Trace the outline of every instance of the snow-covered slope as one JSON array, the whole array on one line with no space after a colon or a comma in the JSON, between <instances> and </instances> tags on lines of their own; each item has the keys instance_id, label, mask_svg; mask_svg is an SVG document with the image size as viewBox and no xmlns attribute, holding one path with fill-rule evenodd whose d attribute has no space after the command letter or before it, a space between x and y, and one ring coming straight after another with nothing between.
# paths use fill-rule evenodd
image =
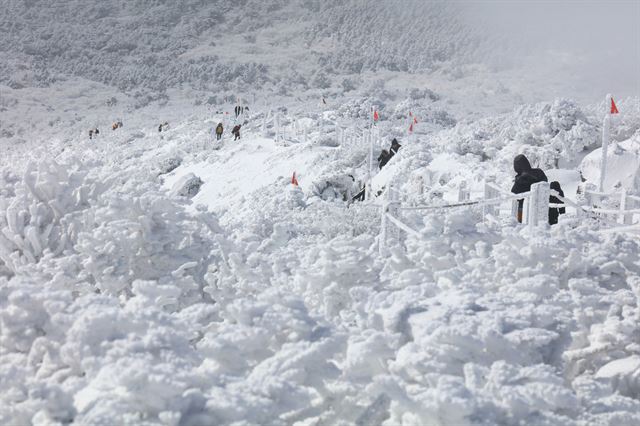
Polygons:
<instances>
[{"instance_id":1,"label":"snow-covered slope","mask_svg":"<svg viewBox=\"0 0 640 426\"><path fill-rule=\"evenodd\" d=\"M334 147L319 143L321 135L309 132L309 142L277 143L261 135L261 126L248 125L241 141L213 142L210 130L219 118L187 117L161 133L134 114L122 129L104 132L96 141L49 142L52 159L42 159L25 168L25 155L2 171L0 259L1 383L2 423L157 424L295 424L518 424L637 424L640 410L637 364L639 332L638 242L630 237L600 235L589 225L562 224L536 238L516 227L484 227L476 210L405 216L422 233L421 239L409 238L387 258L379 257L376 241L379 225L378 209L368 204L346 206L341 200L323 201L322 183L350 173L361 179L366 147L350 144ZM509 179L507 159L525 145L532 158L543 158L549 137L565 164L576 164L576 143L594 144L593 120L571 101L556 101L454 128L425 126L428 131L414 140L401 139L404 146L376 181L395 179L407 193L416 175L423 176L432 203L451 192L462 177L473 185L488 172ZM171 195L176 180L192 172L204 182L193 199ZM483 135L483 151L460 148L461 134ZM380 126L384 140L397 131L387 119ZM296 169L303 189L290 187L289 178ZM312 125L315 119L299 117L300 121Z\"/></svg>"}]
</instances>

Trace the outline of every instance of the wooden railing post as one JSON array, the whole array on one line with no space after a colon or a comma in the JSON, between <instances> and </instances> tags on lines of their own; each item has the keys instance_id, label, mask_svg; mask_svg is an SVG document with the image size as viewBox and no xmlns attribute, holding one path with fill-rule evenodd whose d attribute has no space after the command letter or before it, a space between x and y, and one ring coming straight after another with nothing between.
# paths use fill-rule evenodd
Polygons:
<instances>
[{"instance_id":1,"label":"wooden railing post","mask_svg":"<svg viewBox=\"0 0 640 426\"><path fill-rule=\"evenodd\" d=\"M458 201L460 202L469 201L470 199L470 192L467 186L467 183L464 179L460 184L458 192Z\"/></svg>"},{"instance_id":2,"label":"wooden railing post","mask_svg":"<svg viewBox=\"0 0 640 426\"><path fill-rule=\"evenodd\" d=\"M621 191L620 210L620 214L618 220L619 223L626 225L631 225L633 222L633 214L624 213L626 210L633 209L633 204L634 204L633 200L627 196L627 191L623 188Z\"/></svg>"},{"instance_id":3,"label":"wooden railing post","mask_svg":"<svg viewBox=\"0 0 640 426\"><path fill-rule=\"evenodd\" d=\"M549 182L538 182L531 186L530 194L527 200L528 202L525 210L527 213L527 222L529 229L533 231L535 228L548 225L549 199L550 191Z\"/></svg>"},{"instance_id":4,"label":"wooden railing post","mask_svg":"<svg viewBox=\"0 0 640 426\"><path fill-rule=\"evenodd\" d=\"M494 183L495 179L494 177L489 177L485 179L484 190L484 200L488 200L496 198L499 196L499 193L490 185ZM490 215L496 217L499 215L499 207L494 204L488 205L483 203L483 220L486 215Z\"/></svg>"},{"instance_id":5,"label":"wooden railing post","mask_svg":"<svg viewBox=\"0 0 640 426\"><path fill-rule=\"evenodd\" d=\"M388 255L387 242L388 226L387 213L389 212L390 200L391 185L390 182L384 194L382 203L381 212L381 224L380 233L378 239L379 253L382 257L386 257Z\"/></svg>"}]
</instances>

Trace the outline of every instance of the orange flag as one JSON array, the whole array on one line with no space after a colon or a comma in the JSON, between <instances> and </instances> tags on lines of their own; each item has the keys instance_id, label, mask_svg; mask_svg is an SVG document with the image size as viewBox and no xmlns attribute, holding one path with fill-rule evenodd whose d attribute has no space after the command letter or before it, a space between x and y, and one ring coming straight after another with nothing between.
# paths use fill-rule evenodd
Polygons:
<instances>
[{"instance_id":1,"label":"orange flag","mask_svg":"<svg viewBox=\"0 0 640 426\"><path fill-rule=\"evenodd\" d=\"M612 97L611 100L611 106L610 113L613 114L618 114L619 112L617 108L613 99Z\"/></svg>"},{"instance_id":2,"label":"orange flag","mask_svg":"<svg viewBox=\"0 0 640 426\"><path fill-rule=\"evenodd\" d=\"M295 171L294 171L292 176L291 183L293 185L298 186L298 182L297 180Z\"/></svg>"},{"instance_id":3,"label":"orange flag","mask_svg":"<svg viewBox=\"0 0 640 426\"><path fill-rule=\"evenodd\" d=\"M373 117L374 121L378 121L379 119L379 115L377 111L374 111L374 113Z\"/></svg>"}]
</instances>

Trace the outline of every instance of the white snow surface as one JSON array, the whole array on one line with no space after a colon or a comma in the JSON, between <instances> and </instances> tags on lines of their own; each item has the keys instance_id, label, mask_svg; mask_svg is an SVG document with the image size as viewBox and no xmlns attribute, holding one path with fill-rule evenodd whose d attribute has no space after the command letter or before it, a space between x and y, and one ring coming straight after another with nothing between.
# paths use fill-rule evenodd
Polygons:
<instances>
[{"instance_id":1,"label":"white snow surface","mask_svg":"<svg viewBox=\"0 0 640 426\"><path fill-rule=\"evenodd\" d=\"M169 131L158 133L141 112L116 131L106 130L95 140L51 141L37 162L20 150L2 172L0 258L0 375L3 424L265 424L638 424L640 409L637 362L640 351L640 285L638 243L632 236L597 234L597 225L567 222L533 237L518 227L486 227L474 209L407 215L404 220L421 230L422 239L410 237L386 259L378 255L379 212L375 206L325 198L316 190L327 183L342 191L340 176L350 173L362 180L367 147L350 144L334 147L314 143L319 134L310 132L309 141L276 142L261 135L260 124L248 125L240 141L213 142L211 130L219 118L193 117L172 124ZM401 140L403 148L374 180L381 187L392 178L411 201L450 199L461 179L477 192L484 174L495 174L508 189L512 154L523 150L542 163L549 148L538 140L550 137L566 169L549 172L564 184L577 181L575 146L598 144L582 140L593 121L574 104L558 101ZM170 192L176 181L194 175L204 182L192 200ZM577 115L560 141L553 131L554 114L567 117L566 107L554 110L552 105L572 105ZM468 134L483 138L477 152L459 153L459 142ZM410 195L418 175L427 189L421 200ZM398 130L384 121L380 130L385 139ZM289 184L295 170L301 187Z\"/></svg>"},{"instance_id":2,"label":"white snow surface","mask_svg":"<svg viewBox=\"0 0 640 426\"><path fill-rule=\"evenodd\" d=\"M401 218L421 236L389 235L390 255L379 255L380 200L346 203L365 181L369 149L356 135L368 129L371 104L382 116L376 127L375 156L396 136L403 147L372 181L375 194L393 183L405 205L442 204L456 200L462 183L480 198L485 177L509 191L513 178L512 158L521 152L562 186L567 197L575 200L581 174L590 184L598 181L603 102L566 99L559 79L545 86L516 70L495 72L471 60L474 43L440 2L426 21L435 28L422 32L420 2L389 2L361 14L358 1L240 2L172 2L72 2L60 8L35 1L2 3L7 14L0 16L0 53L7 53L0 94L0 424L13 425L463 425L640 425L640 243L635 233L600 233L604 221L562 216L558 225L533 235L522 225L484 223L479 208L403 212ZM615 98L621 113L614 121L607 187L639 195L640 98ZM229 136L236 99L250 106L239 142ZM277 112L285 137L275 141L273 121L262 122ZM216 142L212 131L218 122L226 124L224 140ZM49 10L62 24L38 26ZM399 7L403 12L387 22L378 18ZM409 111L420 119L409 137ZM89 141L88 130L97 127L101 135ZM349 57L355 45L368 47ZM377 21L376 32L362 33ZM295 171L300 186L290 184ZM125 126L110 130L117 119Z\"/></svg>"}]
</instances>

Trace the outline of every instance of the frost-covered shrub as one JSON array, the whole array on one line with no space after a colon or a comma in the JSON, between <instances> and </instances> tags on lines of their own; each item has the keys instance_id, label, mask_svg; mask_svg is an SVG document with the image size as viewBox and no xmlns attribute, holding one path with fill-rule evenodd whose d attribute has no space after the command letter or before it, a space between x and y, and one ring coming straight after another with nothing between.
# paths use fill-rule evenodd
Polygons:
<instances>
[{"instance_id":1,"label":"frost-covered shrub","mask_svg":"<svg viewBox=\"0 0 640 426\"><path fill-rule=\"evenodd\" d=\"M504 160L510 162L515 155L522 153L527 155L532 164L545 168L557 167L561 158L566 165L575 165L583 151L595 145L598 141L598 130L572 100L557 99L553 102L521 107L512 113L498 118L487 118L474 123L461 124L452 129L450 134L445 133L438 136L444 149L461 154L471 153L486 158L504 157Z\"/></svg>"},{"instance_id":2,"label":"frost-covered shrub","mask_svg":"<svg viewBox=\"0 0 640 426\"><path fill-rule=\"evenodd\" d=\"M393 112L393 118L400 121L404 120L408 126L413 116L420 123L430 123L445 128L450 128L455 126L456 120L446 111L432 107L430 103L419 99L417 100L410 97L398 103Z\"/></svg>"},{"instance_id":3,"label":"frost-covered shrub","mask_svg":"<svg viewBox=\"0 0 640 426\"><path fill-rule=\"evenodd\" d=\"M0 273L13 275L26 265L36 263L44 256L61 254L72 245L82 224L82 212L89 207L89 200L99 196L106 188L108 181L97 181L88 177L88 171L78 170L74 164L61 165L54 162L42 162L37 165L33 163L28 164L22 179L4 179L7 186L0 197L0 266Z\"/></svg>"},{"instance_id":4,"label":"frost-covered shrub","mask_svg":"<svg viewBox=\"0 0 640 426\"><path fill-rule=\"evenodd\" d=\"M409 98L412 100L418 100L427 99L431 101L436 101L440 99L439 95L433 91L427 88L421 89L417 88L413 88L409 93Z\"/></svg>"},{"instance_id":5,"label":"frost-covered shrub","mask_svg":"<svg viewBox=\"0 0 640 426\"><path fill-rule=\"evenodd\" d=\"M95 285L105 294L130 293L130 286L135 279L168 281L176 283L181 291L181 300L190 303L203 297L198 278L206 264L210 250L214 247L203 238L210 232L205 225L189 219L181 208L162 196L149 192L139 197L124 198L109 196L85 219L86 231L79 233L75 249L84 260L83 265L87 274L95 281Z\"/></svg>"},{"instance_id":6,"label":"frost-covered shrub","mask_svg":"<svg viewBox=\"0 0 640 426\"><path fill-rule=\"evenodd\" d=\"M340 105L336 110L337 115L342 118L359 119L371 120L372 117L371 106L374 105L376 110L380 113L381 117L380 116L381 121L386 119L384 111L387 104L377 97L372 98L360 98L350 99L340 104Z\"/></svg>"},{"instance_id":7,"label":"frost-covered shrub","mask_svg":"<svg viewBox=\"0 0 640 426\"><path fill-rule=\"evenodd\" d=\"M160 161L158 165L158 175L161 175L169 173L174 170L182 164L182 158L178 157L167 157Z\"/></svg>"},{"instance_id":8,"label":"frost-covered shrub","mask_svg":"<svg viewBox=\"0 0 640 426\"><path fill-rule=\"evenodd\" d=\"M348 92L356 89L356 84L353 79L348 78L344 78L346 79L343 79L341 85L344 92Z\"/></svg>"},{"instance_id":9,"label":"frost-covered shrub","mask_svg":"<svg viewBox=\"0 0 640 426\"><path fill-rule=\"evenodd\" d=\"M312 86L318 88L325 89L331 87L331 81L323 71L319 71L314 77L312 81Z\"/></svg>"}]
</instances>

